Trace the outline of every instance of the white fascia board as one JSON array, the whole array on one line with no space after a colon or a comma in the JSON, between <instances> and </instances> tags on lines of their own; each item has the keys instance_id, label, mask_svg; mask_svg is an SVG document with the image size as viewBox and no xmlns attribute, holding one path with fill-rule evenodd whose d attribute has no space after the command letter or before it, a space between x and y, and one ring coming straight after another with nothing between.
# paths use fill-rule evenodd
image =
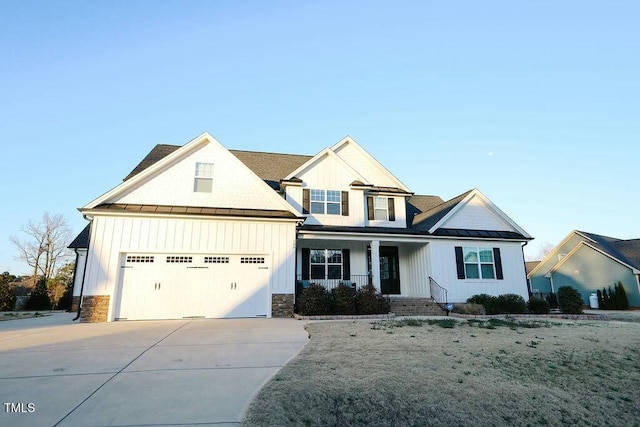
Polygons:
<instances>
[{"instance_id":1,"label":"white fascia board","mask_svg":"<svg viewBox=\"0 0 640 427\"><path fill-rule=\"evenodd\" d=\"M468 195L453 208L439 221L429 230L429 233L433 233L451 218L474 197L477 196L481 198L485 203L487 207L515 229L517 231L525 237L531 240L531 236L500 209L489 199L477 189L473 189Z\"/></svg>"},{"instance_id":2,"label":"white fascia board","mask_svg":"<svg viewBox=\"0 0 640 427\"><path fill-rule=\"evenodd\" d=\"M139 173L125 181L83 206L80 210L90 209L134 187L149 176L163 169L175 159L180 157L190 152L202 144L210 141L214 141L221 145L217 140L207 132L205 132L195 138Z\"/></svg>"},{"instance_id":3,"label":"white fascia board","mask_svg":"<svg viewBox=\"0 0 640 427\"><path fill-rule=\"evenodd\" d=\"M557 253L562 246L575 234L580 234L578 235L585 237L575 230L570 233L543 258L538 265L531 270L527 277L531 278L538 270L542 268L542 265L546 263L550 259L555 256L557 256ZM555 267L555 264L546 272L544 276L548 277L549 272Z\"/></svg>"},{"instance_id":4,"label":"white fascia board","mask_svg":"<svg viewBox=\"0 0 640 427\"><path fill-rule=\"evenodd\" d=\"M383 165L369 153L352 138L350 136L346 136L331 148L331 151L335 151L345 144L349 144L353 146L362 153L361 154L371 161L379 170L386 174L397 184L398 188L402 189L405 191L413 194L413 192L401 181Z\"/></svg>"},{"instance_id":5,"label":"white fascia board","mask_svg":"<svg viewBox=\"0 0 640 427\"><path fill-rule=\"evenodd\" d=\"M583 246L588 247L598 252L616 262L630 269L633 274L640 274L640 272L633 267L615 257L604 251L594 246L588 242L582 241L577 245L550 270L547 274L551 274L556 271L573 255Z\"/></svg>"},{"instance_id":6,"label":"white fascia board","mask_svg":"<svg viewBox=\"0 0 640 427\"><path fill-rule=\"evenodd\" d=\"M231 160L237 162L238 166L243 168L251 175L258 186L262 186L264 190L274 202L280 205L282 210L288 211L297 216L298 213L291 204L284 199L241 161L229 152L228 149L210 134L206 131L157 162L111 190L79 209L83 212L88 209L91 209L108 200L134 187L151 175L164 169L176 159L186 155L197 149L202 145L209 143L216 144L228 152Z\"/></svg>"},{"instance_id":7,"label":"white fascia board","mask_svg":"<svg viewBox=\"0 0 640 427\"><path fill-rule=\"evenodd\" d=\"M293 178L302 172L310 168L315 164L322 160L325 155L333 158L351 174L352 174L354 178L361 181L366 184L370 184L360 174L329 148L325 148L320 152L288 175L283 180L288 180Z\"/></svg>"}]
</instances>

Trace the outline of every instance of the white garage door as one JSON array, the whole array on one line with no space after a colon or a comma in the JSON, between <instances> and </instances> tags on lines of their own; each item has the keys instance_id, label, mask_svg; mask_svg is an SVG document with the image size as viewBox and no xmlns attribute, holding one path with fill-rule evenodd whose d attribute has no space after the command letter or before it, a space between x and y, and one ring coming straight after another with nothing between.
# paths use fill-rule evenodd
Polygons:
<instances>
[{"instance_id":1,"label":"white garage door","mask_svg":"<svg viewBox=\"0 0 640 427\"><path fill-rule=\"evenodd\" d=\"M115 316L116 320L175 319L194 317L219 318L248 317L266 317L271 309L268 290L270 257L262 255L213 255L191 254L127 254L123 258L118 299Z\"/></svg>"}]
</instances>

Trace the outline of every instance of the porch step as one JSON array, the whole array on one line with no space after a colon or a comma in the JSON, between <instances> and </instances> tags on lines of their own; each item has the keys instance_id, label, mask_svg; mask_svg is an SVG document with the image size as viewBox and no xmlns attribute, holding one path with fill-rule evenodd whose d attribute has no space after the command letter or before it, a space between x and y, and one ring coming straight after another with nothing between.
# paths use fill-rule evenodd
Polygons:
<instances>
[{"instance_id":1,"label":"porch step","mask_svg":"<svg viewBox=\"0 0 640 427\"><path fill-rule=\"evenodd\" d=\"M432 298L414 298L392 297L390 299L390 311L397 316L440 316L446 313Z\"/></svg>"}]
</instances>

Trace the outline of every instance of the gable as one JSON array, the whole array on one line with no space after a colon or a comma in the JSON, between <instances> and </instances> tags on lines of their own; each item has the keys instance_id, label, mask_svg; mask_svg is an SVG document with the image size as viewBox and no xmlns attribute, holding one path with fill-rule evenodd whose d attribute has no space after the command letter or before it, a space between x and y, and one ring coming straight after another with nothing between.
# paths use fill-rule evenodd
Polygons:
<instances>
[{"instance_id":1,"label":"gable","mask_svg":"<svg viewBox=\"0 0 640 427\"><path fill-rule=\"evenodd\" d=\"M374 158L355 142L351 138L347 137L331 148L333 152L353 168L370 183L376 186L398 188L407 192L411 192L407 187L378 161Z\"/></svg>"},{"instance_id":2,"label":"gable","mask_svg":"<svg viewBox=\"0 0 640 427\"><path fill-rule=\"evenodd\" d=\"M506 221L483 200L479 196L475 195L460 206L454 213L441 224L438 228L456 229L477 230L508 231L519 231Z\"/></svg>"},{"instance_id":3,"label":"gable","mask_svg":"<svg viewBox=\"0 0 640 427\"><path fill-rule=\"evenodd\" d=\"M93 208L99 204L138 205L147 205L269 210L291 210L290 206L262 180L251 171L235 156L208 134L204 134L162 158L138 173L119 186L87 205L85 209ZM212 192L194 192L194 184L197 162L212 164Z\"/></svg>"},{"instance_id":4,"label":"gable","mask_svg":"<svg viewBox=\"0 0 640 427\"><path fill-rule=\"evenodd\" d=\"M585 242L579 244L551 270L555 282L557 277L564 276L574 277L577 282L581 282L595 284L609 285L614 278L633 274L631 267L622 263Z\"/></svg>"},{"instance_id":5,"label":"gable","mask_svg":"<svg viewBox=\"0 0 640 427\"><path fill-rule=\"evenodd\" d=\"M320 189L347 190L352 182L362 178L347 164L328 150L326 150L314 158L312 162L309 162L295 172L295 176L303 181L307 187Z\"/></svg>"}]
</instances>

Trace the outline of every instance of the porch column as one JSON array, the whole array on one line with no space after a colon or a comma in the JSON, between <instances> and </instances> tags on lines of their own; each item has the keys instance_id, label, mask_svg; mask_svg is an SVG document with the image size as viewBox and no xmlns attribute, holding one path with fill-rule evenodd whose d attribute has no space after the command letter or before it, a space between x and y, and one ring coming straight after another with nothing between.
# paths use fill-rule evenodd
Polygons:
<instances>
[{"instance_id":1,"label":"porch column","mask_svg":"<svg viewBox=\"0 0 640 427\"><path fill-rule=\"evenodd\" d=\"M375 288L379 291L381 291L380 266L380 241L371 241L370 245L371 251L371 262L372 278L372 282Z\"/></svg>"}]
</instances>

